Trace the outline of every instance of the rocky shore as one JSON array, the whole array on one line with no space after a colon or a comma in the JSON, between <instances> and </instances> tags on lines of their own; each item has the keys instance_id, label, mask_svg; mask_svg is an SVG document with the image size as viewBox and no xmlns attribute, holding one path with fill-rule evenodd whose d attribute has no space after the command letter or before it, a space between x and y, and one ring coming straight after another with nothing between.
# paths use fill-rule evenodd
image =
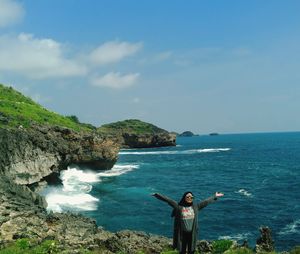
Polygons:
<instances>
[{"instance_id":1,"label":"rocky shore","mask_svg":"<svg viewBox=\"0 0 300 254\"><path fill-rule=\"evenodd\" d=\"M25 186L18 185L6 176L0 174L0 249L19 239L33 239L38 243L48 240L55 240L57 252L50 253L87 253L81 251L91 250L95 253L124 253L133 254L138 253L157 254L171 249L172 240L162 236L147 234L143 232L132 231L126 230L115 233L109 232L97 226L94 220L79 215L68 213L47 213L45 200ZM269 228L265 227L261 229L261 235L257 242L255 249L256 253L264 253L274 251L274 243L271 236L271 232ZM222 253L223 246L210 242L202 240L197 242L197 249L199 253ZM235 242L230 242L226 241L227 248L232 250L239 249L240 253L251 253L240 251L247 248L247 243L240 245Z\"/></svg>"}]
</instances>

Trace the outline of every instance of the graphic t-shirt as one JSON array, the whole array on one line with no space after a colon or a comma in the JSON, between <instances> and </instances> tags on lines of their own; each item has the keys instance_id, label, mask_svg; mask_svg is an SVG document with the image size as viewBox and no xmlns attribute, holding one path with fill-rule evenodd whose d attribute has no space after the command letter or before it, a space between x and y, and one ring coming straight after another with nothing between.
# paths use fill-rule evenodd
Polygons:
<instances>
[{"instance_id":1,"label":"graphic t-shirt","mask_svg":"<svg viewBox=\"0 0 300 254\"><path fill-rule=\"evenodd\" d=\"M187 232L191 232L192 230L193 225L194 221L194 215L195 217L194 211L192 206L188 207L183 207L181 213L181 220L183 231Z\"/></svg>"}]
</instances>

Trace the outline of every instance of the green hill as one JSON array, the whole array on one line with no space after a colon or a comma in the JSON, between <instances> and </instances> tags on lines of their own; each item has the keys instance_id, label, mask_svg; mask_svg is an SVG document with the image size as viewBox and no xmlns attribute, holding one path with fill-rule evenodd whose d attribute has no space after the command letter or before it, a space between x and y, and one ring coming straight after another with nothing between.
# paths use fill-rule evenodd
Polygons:
<instances>
[{"instance_id":1,"label":"green hill","mask_svg":"<svg viewBox=\"0 0 300 254\"><path fill-rule=\"evenodd\" d=\"M15 128L21 125L25 128L29 127L33 124L41 124L54 125L71 128L71 129L79 131L82 130L90 130L96 128L91 125L80 123L76 116L63 116L56 113L48 110L24 95L10 87L5 86L0 83L0 127L11 128Z\"/></svg>"},{"instance_id":2,"label":"green hill","mask_svg":"<svg viewBox=\"0 0 300 254\"><path fill-rule=\"evenodd\" d=\"M148 123L135 119L128 119L130 120L119 121L114 123L102 125L98 130L100 133L109 134L121 134L125 133L130 134L138 134L136 135L145 134L166 133L167 131L156 126L152 124Z\"/></svg>"}]
</instances>

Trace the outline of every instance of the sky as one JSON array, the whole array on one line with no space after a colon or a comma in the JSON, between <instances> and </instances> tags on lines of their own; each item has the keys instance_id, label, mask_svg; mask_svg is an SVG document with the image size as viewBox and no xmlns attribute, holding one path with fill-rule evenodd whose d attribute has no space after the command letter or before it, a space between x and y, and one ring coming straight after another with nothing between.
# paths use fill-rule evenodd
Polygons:
<instances>
[{"instance_id":1,"label":"sky","mask_svg":"<svg viewBox=\"0 0 300 254\"><path fill-rule=\"evenodd\" d=\"M127 119L138 119L152 123L169 131L183 132L188 130L198 134L205 134L213 132L230 133L300 131L300 0L192 0L188 1L170 0L75 0L0 0L0 83L13 87L50 110L63 115L76 115L81 122L90 123L96 126Z\"/></svg>"}]
</instances>

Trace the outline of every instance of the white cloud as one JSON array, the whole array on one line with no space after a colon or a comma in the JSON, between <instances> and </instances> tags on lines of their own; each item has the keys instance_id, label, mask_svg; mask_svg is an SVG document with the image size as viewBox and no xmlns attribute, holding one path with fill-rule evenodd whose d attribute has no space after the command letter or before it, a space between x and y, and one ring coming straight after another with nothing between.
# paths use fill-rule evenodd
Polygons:
<instances>
[{"instance_id":1,"label":"white cloud","mask_svg":"<svg viewBox=\"0 0 300 254\"><path fill-rule=\"evenodd\" d=\"M111 41L113 42L109 42L105 43L97 48L91 52L89 57L91 62L94 64L98 64L101 65L119 62L126 57L130 56L134 54L139 51L142 47L142 43L138 43L132 44L127 42L123 42Z\"/></svg>"},{"instance_id":2,"label":"white cloud","mask_svg":"<svg viewBox=\"0 0 300 254\"><path fill-rule=\"evenodd\" d=\"M129 87L135 84L136 83L138 79L140 74L138 73L127 74L122 76L120 73L111 72L101 77L97 77L91 80L91 84L95 86L102 87L107 87L116 89L120 89Z\"/></svg>"},{"instance_id":3,"label":"white cloud","mask_svg":"<svg viewBox=\"0 0 300 254\"><path fill-rule=\"evenodd\" d=\"M23 16L24 16L25 12L21 4L13 0L0 0L0 28L3 27L5 27L16 23L22 20Z\"/></svg>"},{"instance_id":4,"label":"white cloud","mask_svg":"<svg viewBox=\"0 0 300 254\"><path fill-rule=\"evenodd\" d=\"M63 45L51 39L37 39L32 35L23 33L16 37L10 36L4 36L0 37L0 70L5 71L12 72L23 75L29 78L36 79L82 76L87 73L86 67L73 59L69 59L64 56L66 49Z\"/></svg>"}]
</instances>

